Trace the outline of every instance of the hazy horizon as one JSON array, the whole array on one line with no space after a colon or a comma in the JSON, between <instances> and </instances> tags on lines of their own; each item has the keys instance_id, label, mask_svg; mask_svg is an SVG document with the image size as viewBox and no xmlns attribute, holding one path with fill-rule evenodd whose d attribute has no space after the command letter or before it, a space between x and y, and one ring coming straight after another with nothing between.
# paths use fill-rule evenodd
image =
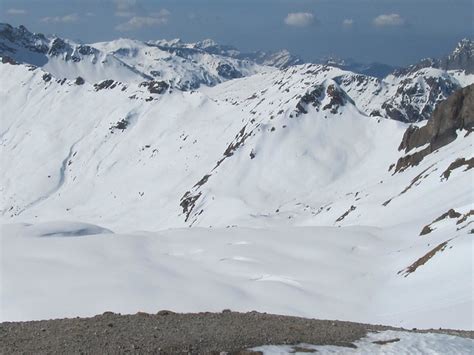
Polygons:
<instances>
[{"instance_id":1,"label":"hazy horizon","mask_svg":"<svg viewBox=\"0 0 474 355\"><path fill-rule=\"evenodd\" d=\"M143 40L171 39L180 38L188 43L210 38L219 43L234 46L243 51L263 50L268 51L286 49L308 61L312 61L325 57L350 58L362 62L378 62L398 66L410 64L426 57L440 57L450 53L459 40L472 37L472 11L473 3L469 0L459 0L454 3L446 0L418 0L414 1L396 0L338 0L334 1L324 0L224 0L180 1L122 0L72 1L49 0L3 0L0 6L0 21L17 26L21 24L33 32L56 35L87 43L106 41L122 37Z\"/></svg>"}]
</instances>

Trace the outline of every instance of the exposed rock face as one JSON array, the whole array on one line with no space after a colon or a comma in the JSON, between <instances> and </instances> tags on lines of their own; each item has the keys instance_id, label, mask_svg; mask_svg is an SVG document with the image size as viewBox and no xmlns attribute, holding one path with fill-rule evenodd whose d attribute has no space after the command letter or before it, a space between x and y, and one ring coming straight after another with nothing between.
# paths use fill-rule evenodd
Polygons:
<instances>
[{"instance_id":1,"label":"exposed rock face","mask_svg":"<svg viewBox=\"0 0 474 355\"><path fill-rule=\"evenodd\" d=\"M113 89L117 86L117 82L111 79L107 79L109 80L105 80L99 83L94 84L95 91L98 91L104 89Z\"/></svg>"},{"instance_id":2,"label":"exposed rock face","mask_svg":"<svg viewBox=\"0 0 474 355\"><path fill-rule=\"evenodd\" d=\"M467 39L463 39L457 46L453 53L441 61L441 67L446 70L464 70L468 74L474 74L474 41Z\"/></svg>"},{"instance_id":3,"label":"exposed rock face","mask_svg":"<svg viewBox=\"0 0 474 355\"><path fill-rule=\"evenodd\" d=\"M52 75L48 73L44 73L46 74L43 74L42 79L46 82L47 82L51 81L52 77Z\"/></svg>"},{"instance_id":4,"label":"exposed rock face","mask_svg":"<svg viewBox=\"0 0 474 355\"><path fill-rule=\"evenodd\" d=\"M469 133L474 130L474 84L462 89L458 90L446 100L439 104L432 116L425 126L421 127L411 126L406 130L399 148L407 153L411 150L429 144L426 148L413 154L400 158L396 165L395 172L402 171L411 166L417 165L425 156L438 149L450 143L456 139L458 134L458 130L465 130Z\"/></svg>"},{"instance_id":5,"label":"exposed rock face","mask_svg":"<svg viewBox=\"0 0 474 355\"><path fill-rule=\"evenodd\" d=\"M235 68L229 64L225 63L221 63L217 68L217 70L218 74L224 78L229 79L239 78L243 76L242 73Z\"/></svg>"},{"instance_id":6,"label":"exposed rock face","mask_svg":"<svg viewBox=\"0 0 474 355\"><path fill-rule=\"evenodd\" d=\"M2 56L2 62L3 64L7 63L13 65L18 65L18 63L12 58L8 56Z\"/></svg>"},{"instance_id":7,"label":"exposed rock face","mask_svg":"<svg viewBox=\"0 0 474 355\"><path fill-rule=\"evenodd\" d=\"M463 70L467 74L474 74L474 41L467 39L462 39L457 45L453 52L449 55L441 59L427 58L422 60L416 64L394 71L394 75L397 76L406 75L417 71L424 68L437 68L445 70Z\"/></svg>"},{"instance_id":8,"label":"exposed rock face","mask_svg":"<svg viewBox=\"0 0 474 355\"><path fill-rule=\"evenodd\" d=\"M14 27L8 24L0 24L0 39L6 40L11 44L16 43L29 50L33 52L39 53L46 54L49 50L47 38L41 33L35 34L31 33L27 28L21 25L17 28ZM13 48L8 45L8 43L0 43L0 54L9 53L15 53L16 49Z\"/></svg>"},{"instance_id":9,"label":"exposed rock face","mask_svg":"<svg viewBox=\"0 0 474 355\"><path fill-rule=\"evenodd\" d=\"M299 114L307 114L310 106L314 107L319 112L321 108L324 111L329 111L333 114L338 113L340 108L344 106L348 103L354 104L354 102L343 89L341 89L337 83L333 81L330 81L316 86L301 97L296 107L296 112ZM324 104L324 107L320 107Z\"/></svg>"},{"instance_id":10,"label":"exposed rock face","mask_svg":"<svg viewBox=\"0 0 474 355\"><path fill-rule=\"evenodd\" d=\"M443 100L460 88L458 84L454 82L448 77L422 77L406 79L402 81L395 95L382 104L382 108L386 113L389 118L404 122L417 122L430 118L433 113L436 106Z\"/></svg>"},{"instance_id":11,"label":"exposed rock face","mask_svg":"<svg viewBox=\"0 0 474 355\"><path fill-rule=\"evenodd\" d=\"M140 87L146 87L150 93L157 94L163 94L170 87L169 84L163 81L148 81L140 83Z\"/></svg>"},{"instance_id":12,"label":"exposed rock face","mask_svg":"<svg viewBox=\"0 0 474 355\"><path fill-rule=\"evenodd\" d=\"M353 100L336 84L330 84L327 88L326 93L329 98L329 102L323 108L323 110L330 110L331 113L336 114L339 110L340 107L344 106L347 102L354 104Z\"/></svg>"},{"instance_id":13,"label":"exposed rock face","mask_svg":"<svg viewBox=\"0 0 474 355\"><path fill-rule=\"evenodd\" d=\"M79 76L79 77L76 78L75 83L77 85L83 85L85 82L83 78Z\"/></svg>"},{"instance_id":14,"label":"exposed rock face","mask_svg":"<svg viewBox=\"0 0 474 355\"><path fill-rule=\"evenodd\" d=\"M311 106L315 107L318 111L321 103L320 101L324 93L324 89L325 89L323 85L318 85L312 90L303 95L298 103L296 108L299 113L307 114L308 113L307 109L308 105L313 105Z\"/></svg>"}]
</instances>

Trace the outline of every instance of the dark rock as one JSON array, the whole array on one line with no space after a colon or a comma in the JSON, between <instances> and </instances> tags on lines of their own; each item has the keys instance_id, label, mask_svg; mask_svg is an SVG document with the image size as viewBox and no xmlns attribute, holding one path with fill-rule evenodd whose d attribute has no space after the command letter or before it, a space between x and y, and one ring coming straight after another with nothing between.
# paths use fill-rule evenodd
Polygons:
<instances>
[{"instance_id":1,"label":"dark rock","mask_svg":"<svg viewBox=\"0 0 474 355\"><path fill-rule=\"evenodd\" d=\"M466 130L471 133L474 129L474 84L459 90L438 105L431 118L424 127L410 126L405 132L398 150L403 150L407 153L413 149L421 147L428 144L422 151L400 158L396 165L395 172L403 171L408 167L417 165L422 161L425 156L438 149L450 143L456 139L458 130Z\"/></svg>"},{"instance_id":2,"label":"dark rock","mask_svg":"<svg viewBox=\"0 0 474 355\"><path fill-rule=\"evenodd\" d=\"M345 93L345 91L335 84L329 84L326 90L326 95L330 98L330 102L323 107L323 110L330 110L331 113L336 114L340 107L344 106L348 102L354 104L353 100Z\"/></svg>"},{"instance_id":3,"label":"dark rock","mask_svg":"<svg viewBox=\"0 0 474 355\"><path fill-rule=\"evenodd\" d=\"M47 82L51 81L52 77L53 76L49 73L45 73L42 77L42 79L46 82Z\"/></svg>"},{"instance_id":4,"label":"dark rock","mask_svg":"<svg viewBox=\"0 0 474 355\"><path fill-rule=\"evenodd\" d=\"M180 206L181 206L186 217L185 216L185 221L187 222L195 206L196 202L202 194L201 192L195 195L188 191L188 192L185 193L181 199Z\"/></svg>"},{"instance_id":5,"label":"dark rock","mask_svg":"<svg viewBox=\"0 0 474 355\"><path fill-rule=\"evenodd\" d=\"M336 220L336 222L340 222L341 221L350 213L356 209L356 208L357 207L352 205L347 211Z\"/></svg>"},{"instance_id":6,"label":"dark rock","mask_svg":"<svg viewBox=\"0 0 474 355\"><path fill-rule=\"evenodd\" d=\"M146 81L139 84L139 87L146 87L150 93L155 94L162 94L168 90L169 86L169 84L163 81Z\"/></svg>"},{"instance_id":7,"label":"dark rock","mask_svg":"<svg viewBox=\"0 0 474 355\"><path fill-rule=\"evenodd\" d=\"M432 225L438 222L447 218L458 219L456 218L462 217L462 215L454 210L455 209L450 209L445 213L440 216L434 220L428 225L424 227L420 233L420 237L421 236L431 233L433 230Z\"/></svg>"},{"instance_id":8,"label":"dark rock","mask_svg":"<svg viewBox=\"0 0 474 355\"><path fill-rule=\"evenodd\" d=\"M468 74L474 74L474 41L467 39L462 39L458 44L456 48L451 55L441 60L441 67L446 70L464 70Z\"/></svg>"},{"instance_id":9,"label":"dark rock","mask_svg":"<svg viewBox=\"0 0 474 355\"><path fill-rule=\"evenodd\" d=\"M94 85L95 90L98 91L104 89L112 89L116 87L117 85L117 84L114 80L110 79L108 79L100 82Z\"/></svg>"},{"instance_id":10,"label":"dark rock","mask_svg":"<svg viewBox=\"0 0 474 355\"><path fill-rule=\"evenodd\" d=\"M417 73L416 77L412 79L406 79L402 81L395 95L382 104L382 109L385 110L387 116L392 119L404 122L418 122L430 118L436 106L443 100L460 88L458 84L454 82L448 77L428 77L423 73ZM425 100L421 107L420 97L427 96ZM423 81L423 85L418 81Z\"/></svg>"},{"instance_id":11,"label":"dark rock","mask_svg":"<svg viewBox=\"0 0 474 355\"><path fill-rule=\"evenodd\" d=\"M83 78L81 77L77 77L75 80L75 84L78 85L83 85L85 82Z\"/></svg>"},{"instance_id":12,"label":"dark rock","mask_svg":"<svg viewBox=\"0 0 474 355\"><path fill-rule=\"evenodd\" d=\"M306 114L308 113L307 109L308 105L311 105L317 109L318 111L321 104L321 100L323 96L325 89L323 85L317 85L310 91L303 95L297 104L296 108L298 113ZM279 114L283 113L283 110L277 113Z\"/></svg>"},{"instance_id":13,"label":"dark rock","mask_svg":"<svg viewBox=\"0 0 474 355\"><path fill-rule=\"evenodd\" d=\"M99 52L97 49L87 45L79 45L76 49L79 54L84 55L93 55L98 53Z\"/></svg>"},{"instance_id":14,"label":"dark rock","mask_svg":"<svg viewBox=\"0 0 474 355\"><path fill-rule=\"evenodd\" d=\"M443 214L432 222L433 223L435 223L447 218L458 218L462 216L458 211L457 213L454 209L450 209L445 213Z\"/></svg>"},{"instance_id":15,"label":"dark rock","mask_svg":"<svg viewBox=\"0 0 474 355\"><path fill-rule=\"evenodd\" d=\"M57 56L64 52L64 51L67 47L67 45L65 41L60 38L55 38L52 43L50 48L48 52L49 55L53 56Z\"/></svg>"},{"instance_id":16,"label":"dark rock","mask_svg":"<svg viewBox=\"0 0 474 355\"><path fill-rule=\"evenodd\" d=\"M428 224L426 227L425 225L420 233L420 237L421 236L431 233L432 231L431 227Z\"/></svg>"},{"instance_id":17,"label":"dark rock","mask_svg":"<svg viewBox=\"0 0 474 355\"><path fill-rule=\"evenodd\" d=\"M5 64L7 63L13 65L17 65L20 63L17 63L14 59L9 56L2 56L2 63Z\"/></svg>"},{"instance_id":18,"label":"dark rock","mask_svg":"<svg viewBox=\"0 0 474 355\"><path fill-rule=\"evenodd\" d=\"M447 180L449 177L452 171L463 166L467 167L463 170L465 171L469 170L473 168L474 168L474 158L471 158L467 160L464 158L461 158L457 159L449 165L447 169L443 172L442 177Z\"/></svg>"},{"instance_id":19,"label":"dark rock","mask_svg":"<svg viewBox=\"0 0 474 355\"><path fill-rule=\"evenodd\" d=\"M167 310L161 310L157 312L157 315L161 316L165 316L169 315L174 314L174 312Z\"/></svg>"},{"instance_id":20,"label":"dark rock","mask_svg":"<svg viewBox=\"0 0 474 355\"><path fill-rule=\"evenodd\" d=\"M373 341L374 344L383 345L391 343L394 343L400 341L400 338L395 338L393 339L385 340Z\"/></svg>"},{"instance_id":21,"label":"dark rock","mask_svg":"<svg viewBox=\"0 0 474 355\"><path fill-rule=\"evenodd\" d=\"M112 133L116 130L120 130L123 132L128 126L130 122L129 123L128 117L123 119L122 119L119 121L114 125L109 128L109 129Z\"/></svg>"},{"instance_id":22,"label":"dark rock","mask_svg":"<svg viewBox=\"0 0 474 355\"><path fill-rule=\"evenodd\" d=\"M242 73L235 68L231 65L226 63L222 63L218 65L217 70L218 75L224 78L229 79L241 78L243 76Z\"/></svg>"}]
</instances>

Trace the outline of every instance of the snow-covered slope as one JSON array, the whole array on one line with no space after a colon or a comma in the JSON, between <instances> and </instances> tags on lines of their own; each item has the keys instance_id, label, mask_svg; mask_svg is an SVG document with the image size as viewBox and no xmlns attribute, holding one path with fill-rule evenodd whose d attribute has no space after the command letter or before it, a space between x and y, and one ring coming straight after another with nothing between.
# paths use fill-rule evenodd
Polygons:
<instances>
[{"instance_id":1,"label":"snow-covered slope","mask_svg":"<svg viewBox=\"0 0 474 355\"><path fill-rule=\"evenodd\" d=\"M1 297L1 319L6 320L95 314L107 310L129 312L167 308L186 312L228 308L383 323L414 327L444 327L472 329L472 302L473 142L473 90L469 75L426 66L392 74L382 80L326 65L304 64L279 70L205 50L212 42L191 46L161 41L148 44L124 39L87 46L1 25L0 149ZM417 122L411 129L406 122Z\"/></svg>"},{"instance_id":2,"label":"snow-covered slope","mask_svg":"<svg viewBox=\"0 0 474 355\"><path fill-rule=\"evenodd\" d=\"M408 126L402 122L366 114L361 108L366 90L353 95L356 86L339 80L352 74L333 67L310 65L298 66L237 79L195 92L182 92L153 81L140 84L106 81L95 85L56 78L40 69L6 63L0 65L1 168L0 172L2 244L7 253L2 253L2 319L23 319L97 313L108 309L126 312L170 308L183 311L226 308L249 310L256 308L280 313L384 323L407 326L472 328L472 273L468 270L472 257L471 229L473 204L471 167L473 138L462 127L454 141L425 156L420 162L396 171L395 164L407 153L397 150ZM76 297L65 300L73 287ZM163 230L193 226L177 232Z\"/></svg>"}]
</instances>

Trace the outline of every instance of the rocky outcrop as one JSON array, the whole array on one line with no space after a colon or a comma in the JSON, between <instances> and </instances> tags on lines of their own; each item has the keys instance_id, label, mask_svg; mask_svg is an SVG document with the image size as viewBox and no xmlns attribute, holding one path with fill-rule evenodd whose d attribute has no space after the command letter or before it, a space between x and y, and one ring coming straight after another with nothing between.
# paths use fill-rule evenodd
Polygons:
<instances>
[{"instance_id":1,"label":"rocky outcrop","mask_svg":"<svg viewBox=\"0 0 474 355\"><path fill-rule=\"evenodd\" d=\"M139 84L140 87L146 87L149 92L153 94L162 94L166 92L170 86L169 85L169 84L163 81L147 81Z\"/></svg>"},{"instance_id":2,"label":"rocky outcrop","mask_svg":"<svg viewBox=\"0 0 474 355\"><path fill-rule=\"evenodd\" d=\"M81 77L80 76L75 79L75 84L78 85L83 85L85 82L85 80Z\"/></svg>"},{"instance_id":3,"label":"rocky outcrop","mask_svg":"<svg viewBox=\"0 0 474 355\"><path fill-rule=\"evenodd\" d=\"M468 74L474 74L474 41L465 38L461 40L451 54L441 59L429 58L424 59L413 65L395 70L393 74L396 76L408 75L424 68L436 68L446 70L461 70Z\"/></svg>"},{"instance_id":4,"label":"rocky outcrop","mask_svg":"<svg viewBox=\"0 0 474 355\"><path fill-rule=\"evenodd\" d=\"M403 150L407 153L414 149L427 145L424 149L399 159L396 165L395 172L402 171L411 166L419 164L424 157L434 151L450 143L456 139L458 135L458 130L465 130L467 135L474 130L474 84L456 92L447 99L438 105L431 118L424 127L411 126L407 129L398 150Z\"/></svg>"},{"instance_id":5,"label":"rocky outcrop","mask_svg":"<svg viewBox=\"0 0 474 355\"><path fill-rule=\"evenodd\" d=\"M296 114L307 114L310 107L314 108L319 112L320 110L324 111L328 111L333 114L338 113L341 107L345 106L348 103L354 104L354 102L342 88L335 82L331 80L315 86L300 98L296 106Z\"/></svg>"},{"instance_id":6,"label":"rocky outcrop","mask_svg":"<svg viewBox=\"0 0 474 355\"><path fill-rule=\"evenodd\" d=\"M226 79L231 79L240 78L244 75L234 67L229 64L225 63L222 63L218 65L217 70L218 75Z\"/></svg>"},{"instance_id":7,"label":"rocky outcrop","mask_svg":"<svg viewBox=\"0 0 474 355\"><path fill-rule=\"evenodd\" d=\"M306 114L308 113L307 109L309 105L313 106L318 112L321 104L321 99L324 93L325 89L323 85L318 85L314 87L314 88L303 95L297 104L296 108L298 113Z\"/></svg>"},{"instance_id":8,"label":"rocky outcrop","mask_svg":"<svg viewBox=\"0 0 474 355\"><path fill-rule=\"evenodd\" d=\"M435 77L430 75L422 70L411 77L407 77L401 81L395 94L382 104L382 108L386 113L387 117L396 120L404 122L418 122L430 118L438 104L460 88L459 84L447 75Z\"/></svg>"},{"instance_id":9,"label":"rocky outcrop","mask_svg":"<svg viewBox=\"0 0 474 355\"><path fill-rule=\"evenodd\" d=\"M451 55L441 60L441 68L448 70L464 70L468 74L474 74L474 41L468 39L464 39L459 42L456 48Z\"/></svg>"},{"instance_id":10,"label":"rocky outcrop","mask_svg":"<svg viewBox=\"0 0 474 355\"><path fill-rule=\"evenodd\" d=\"M106 80L102 81L99 83L94 84L94 87L95 91L99 91L105 89L114 89L117 85L118 83L111 79Z\"/></svg>"},{"instance_id":11,"label":"rocky outcrop","mask_svg":"<svg viewBox=\"0 0 474 355\"><path fill-rule=\"evenodd\" d=\"M17 65L19 64L12 58L8 56L2 56L2 60L1 58L2 64L6 64Z\"/></svg>"}]
</instances>

